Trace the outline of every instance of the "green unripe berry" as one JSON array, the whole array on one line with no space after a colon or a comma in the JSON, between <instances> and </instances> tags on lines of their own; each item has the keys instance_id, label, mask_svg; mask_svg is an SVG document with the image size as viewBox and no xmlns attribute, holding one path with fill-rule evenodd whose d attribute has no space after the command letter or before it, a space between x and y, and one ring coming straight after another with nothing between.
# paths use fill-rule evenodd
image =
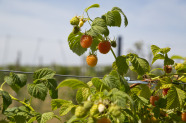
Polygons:
<instances>
[{"instance_id":1,"label":"green unripe berry","mask_svg":"<svg viewBox=\"0 0 186 123\"><path fill-rule=\"evenodd\" d=\"M91 117L92 116L96 114L97 113L99 113L98 109L98 105L96 104L95 104L91 107L90 112Z\"/></svg>"},{"instance_id":2,"label":"green unripe berry","mask_svg":"<svg viewBox=\"0 0 186 123\"><path fill-rule=\"evenodd\" d=\"M81 118L85 116L87 111L85 109L83 106L78 106L75 110L75 116L79 118Z\"/></svg>"},{"instance_id":3,"label":"green unripe berry","mask_svg":"<svg viewBox=\"0 0 186 123\"><path fill-rule=\"evenodd\" d=\"M70 20L70 24L73 25L78 25L79 23L79 18L76 16L74 17Z\"/></svg>"},{"instance_id":4,"label":"green unripe berry","mask_svg":"<svg viewBox=\"0 0 186 123\"><path fill-rule=\"evenodd\" d=\"M116 41L111 41L111 46L115 48L116 46Z\"/></svg>"}]
</instances>

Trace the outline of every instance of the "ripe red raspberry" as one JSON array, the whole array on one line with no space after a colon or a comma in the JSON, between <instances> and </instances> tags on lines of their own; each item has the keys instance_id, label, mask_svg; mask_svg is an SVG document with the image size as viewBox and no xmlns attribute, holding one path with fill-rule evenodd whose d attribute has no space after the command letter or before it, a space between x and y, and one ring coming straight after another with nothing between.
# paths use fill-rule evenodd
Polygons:
<instances>
[{"instance_id":1,"label":"ripe red raspberry","mask_svg":"<svg viewBox=\"0 0 186 123\"><path fill-rule=\"evenodd\" d=\"M101 53L105 54L109 52L111 48L111 43L108 41L103 41L99 43L98 48L100 52Z\"/></svg>"}]
</instances>

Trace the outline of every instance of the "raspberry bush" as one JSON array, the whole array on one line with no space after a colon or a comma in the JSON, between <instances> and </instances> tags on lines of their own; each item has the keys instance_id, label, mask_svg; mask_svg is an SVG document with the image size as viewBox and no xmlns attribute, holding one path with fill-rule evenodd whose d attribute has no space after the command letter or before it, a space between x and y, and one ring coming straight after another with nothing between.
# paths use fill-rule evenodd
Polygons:
<instances>
[{"instance_id":1,"label":"raspberry bush","mask_svg":"<svg viewBox=\"0 0 186 123\"><path fill-rule=\"evenodd\" d=\"M87 58L87 64L93 67L99 62L99 58L95 55L100 52L99 44L106 40L109 45L109 49L107 52L111 51L116 60L112 63L113 70L102 78L93 77L88 83L77 79L66 79L58 84L54 77L55 72L46 68L35 71L33 78L33 83L27 83L26 75L12 73L8 76L4 78L4 82L0 88L0 92L3 102L1 106L1 112L5 115L8 122L25 123L31 123L35 121L40 123L44 123L53 118L62 119L53 112L40 113L35 111L33 107L31 106L32 98L37 98L44 101L48 93L48 91L52 99L51 104L52 111L59 109L59 115L63 116L71 112L74 114L71 118L66 121L66 123L134 123L142 122L143 123L151 123L156 122L165 123L184 122L186 115L186 96L184 84L186 83L186 62L184 57L176 56L169 57L168 54L170 47L162 48L155 45L150 46L154 57L153 58L151 65L158 60L163 60L163 64L161 68L151 69L149 62L145 59L140 57L136 54L130 53L129 54L116 57L115 53L113 52L112 47L117 47L115 39L109 39L109 31L108 27L121 27L123 17L125 27L129 24L126 16L120 8L114 7L109 11L101 16L94 19L89 18L88 10L92 8L98 8L99 4L95 4L85 9L86 16L76 16L71 19L70 23L73 27L72 33L69 34L68 41L70 49L76 54L80 56L89 50L90 54ZM8 85L16 92L26 85L31 98L23 100L20 100L16 98L3 89L4 84ZM58 90L66 86L70 87L73 89L77 90L76 97L76 101L75 105L71 100L58 99ZM139 80L147 82L149 85L137 83L130 86L124 77L127 73L129 69L137 73ZM9 108L13 100L22 104L22 106ZM90 29L84 31L80 28L86 24L90 24ZM88 46L82 48L81 39L88 41ZM174 59L181 59L184 63L175 63ZM91 38L91 44L88 39L83 39L85 35ZM161 71L161 74L156 74L156 71Z\"/></svg>"}]
</instances>

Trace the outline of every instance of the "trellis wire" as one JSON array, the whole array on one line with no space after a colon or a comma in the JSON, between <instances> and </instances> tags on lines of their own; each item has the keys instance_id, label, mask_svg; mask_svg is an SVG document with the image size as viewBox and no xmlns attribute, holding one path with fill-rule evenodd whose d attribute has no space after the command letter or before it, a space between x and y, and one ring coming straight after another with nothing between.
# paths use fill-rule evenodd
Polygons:
<instances>
[{"instance_id":1,"label":"trellis wire","mask_svg":"<svg viewBox=\"0 0 186 123\"><path fill-rule=\"evenodd\" d=\"M84 76L72 75L68 75L56 74L53 76L66 77L81 78L94 78L91 76ZM124 77L128 83L138 83L143 84L147 84L150 83L146 81L134 80L130 80L130 77ZM5 72L10 73L10 72L22 74L34 74L34 72L26 72L20 71L6 70L0 70L0 72ZM183 83L179 83L173 82L173 84L181 84L185 85L186 83L182 82ZM100 79L104 77L98 77L96 78L100 78Z\"/></svg>"}]
</instances>

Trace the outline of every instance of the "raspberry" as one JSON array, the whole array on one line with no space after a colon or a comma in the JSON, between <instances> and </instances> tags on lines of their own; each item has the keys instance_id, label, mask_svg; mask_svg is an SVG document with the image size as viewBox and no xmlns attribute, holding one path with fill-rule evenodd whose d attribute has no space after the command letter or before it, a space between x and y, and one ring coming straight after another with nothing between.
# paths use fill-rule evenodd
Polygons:
<instances>
[{"instance_id":1,"label":"raspberry","mask_svg":"<svg viewBox=\"0 0 186 123\"><path fill-rule=\"evenodd\" d=\"M91 36L89 35L82 35L81 39L80 40L80 44L83 48L87 48L91 46L92 42L93 41Z\"/></svg>"},{"instance_id":2,"label":"raspberry","mask_svg":"<svg viewBox=\"0 0 186 123\"><path fill-rule=\"evenodd\" d=\"M116 41L111 41L111 46L115 48L116 46Z\"/></svg>"},{"instance_id":3,"label":"raspberry","mask_svg":"<svg viewBox=\"0 0 186 123\"><path fill-rule=\"evenodd\" d=\"M111 45L109 41L103 41L99 43L98 48L100 52L100 53L105 54L109 52L111 48Z\"/></svg>"},{"instance_id":4,"label":"raspberry","mask_svg":"<svg viewBox=\"0 0 186 123\"><path fill-rule=\"evenodd\" d=\"M95 123L111 123L111 120L105 117L102 118L96 121L98 122Z\"/></svg>"},{"instance_id":5,"label":"raspberry","mask_svg":"<svg viewBox=\"0 0 186 123\"><path fill-rule=\"evenodd\" d=\"M79 23L79 18L76 16L74 17L70 20L70 24L73 25L78 25Z\"/></svg>"},{"instance_id":6,"label":"raspberry","mask_svg":"<svg viewBox=\"0 0 186 123\"><path fill-rule=\"evenodd\" d=\"M164 66L164 71L167 73L171 73L172 69L172 66L168 65Z\"/></svg>"},{"instance_id":7,"label":"raspberry","mask_svg":"<svg viewBox=\"0 0 186 123\"><path fill-rule=\"evenodd\" d=\"M88 65L92 67L96 66L97 62L97 60L98 60L96 55L89 55L88 57L87 55L86 61Z\"/></svg>"},{"instance_id":8,"label":"raspberry","mask_svg":"<svg viewBox=\"0 0 186 123\"><path fill-rule=\"evenodd\" d=\"M98 106L99 105L95 104L91 107L90 111L90 115L93 116L97 113L98 113Z\"/></svg>"},{"instance_id":9,"label":"raspberry","mask_svg":"<svg viewBox=\"0 0 186 123\"><path fill-rule=\"evenodd\" d=\"M84 107L80 106L78 106L75 110L75 115L76 117L81 118L85 116L86 115L86 111Z\"/></svg>"}]
</instances>

